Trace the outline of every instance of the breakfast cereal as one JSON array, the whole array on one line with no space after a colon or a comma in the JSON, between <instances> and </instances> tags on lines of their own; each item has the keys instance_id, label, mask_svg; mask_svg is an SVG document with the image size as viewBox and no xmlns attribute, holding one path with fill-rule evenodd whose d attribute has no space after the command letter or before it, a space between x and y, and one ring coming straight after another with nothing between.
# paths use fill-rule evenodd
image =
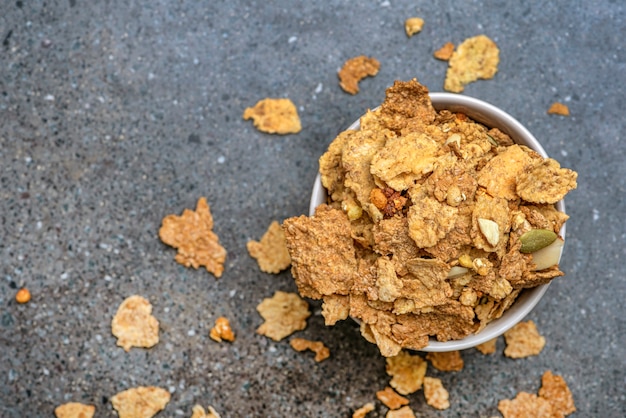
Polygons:
<instances>
[{"instance_id":1,"label":"breakfast cereal","mask_svg":"<svg viewBox=\"0 0 626 418\"><path fill-rule=\"evenodd\" d=\"M278 291L270 298L266 298L257 306L257 310L265 321L257 330L258 334L266 336L276 341L279 341L296 331L303 330L306 326L306 320L310 315L309 307L306 301L302 300L297 294Z\"/></svg>"},{"instance_id":2,"label":"breakfast cereal","mask_svg":"<svg viewBox=\"0 0 626 418\"><path fill-rule=\"evenodd\" d=\"M166 407L170 400L171 396L168 391L157 387L136 387L118 393L110 399L113 406L118 414L119 418L151 418Z\"/></svg>"},{"instance_id":3,"label":"breakfast cereal","mask_svg":"<svg viewBox=\"0 0 626 418\"><path fill-rule=\"evenodd\" d=\"M112 321L112 333L117 339L117 345L124 348L127 352L133 347L138 347L149 348L155 345L159 342L159 322L152 314L152 306L148 300L138 295L134 295L125 299L118 309Z\"/></svg>"},{"instance_id":4,"label":"breakfast cereal","mask_svg":"<svg viewBox=\"0 0 626 418\"><path fill-rule=\"evenodd\" d=\"M379 61L372 57L368 57L362 55L347 60L341 69L338 74L340 81L340 85L343 90L353 95L359 93L359 88L358 83L364 78L368 76L374 76L378 73L380 66Z\"/></svg>"},{"instance_id":5,"label":"breakfast cereal","mask_svg":"<svg viewBox=\"0 0 626 418\"><path fill-rule=\"evenodd\" d=\"M291 347L300 352L306 350L310 350L314 352L315 356L314 360L317 362L320 362L326 359L330 356L330 352L328 348L320 341L313 341L302 338L292 338L290 342Z\"/></svg>"},{"instance_id":6,"label":"breakfast cereal","mask_svg":"<svg viewBox=\"0 0 626 418\"><path fill-rule=\"evenodd\" d=\"M250 107L246 108L243 114L243 119L246 120L252 119L255 127L259 130L266 133L283 135L288 134L294 134L301 131L301 122L296 108L294 104L290 99L284 98L266 98L256 103L254 107Z\"/></svg>"},{"instance_id":7,"label":"breakfast cereal","mask_svg":"<svg viewBox=\"0 0 626 418\"><path fill-rule=\"evenodd\" d=\"M282 227L277 221L273 221L270 225L268 229L262 237L260 241L256 241L252 240L247 243L247 249L250 255L257 260L259 267L263 272L270 273L277 273L289 267L291 263L290 256L286 246L284 233Z\"/></svg>"},{"instance_id":8,"label":"breakfast cereal","mask_svg":"<svg viewBox=\"0 0 626 418\"><path fill-rule=\"evenodd\" d=\"M485 35L479 35L465 40L456 48L448 62L449 64L444 85L444 89L452 92L459 93L463 91L465 85L470 83L479 79L490 79L496 74L499 62L499 50L495 42Z\"/></svg>"}]
</instances>

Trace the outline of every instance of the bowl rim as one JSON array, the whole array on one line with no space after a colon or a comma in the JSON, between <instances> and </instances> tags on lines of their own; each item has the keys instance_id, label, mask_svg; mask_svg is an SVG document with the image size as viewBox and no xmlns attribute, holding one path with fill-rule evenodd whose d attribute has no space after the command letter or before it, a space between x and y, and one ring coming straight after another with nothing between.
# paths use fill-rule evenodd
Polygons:
<instances>
[{"instance_id":1,"label":"bowl rim","mask_svg":"<svg viewBox=\"0 0 626 418\"><path fill-rule=\"evenodd\" d=\"M548 158L547 153L533 134L511 115L499 108L484 101L468 96L452 93L431 92L429 94L434 108L438 111L444 109L465 114L472 119L491 128L495 127L508 134L516 143L528 146L543 157ZM433 352L444 352L468 349L496 338L503 334L526 317L539 302L547 291L550 283L523 290L511 307L504 312L500 318L492 321L477 333L469 335L463 339L440 342L431 338L428 345L416 351ZM327 194L321 182L321 176L318 171L313 187L309 207L309 216L313 215L316 207L326 201ZM360 117L349 126L346 130L358 130L360 126ZM565 204L563 199L554 205L559 211L565 213ZM560 231L560 236L565 239L566 227L564 223Z\"/></svg>"}]
</instances>

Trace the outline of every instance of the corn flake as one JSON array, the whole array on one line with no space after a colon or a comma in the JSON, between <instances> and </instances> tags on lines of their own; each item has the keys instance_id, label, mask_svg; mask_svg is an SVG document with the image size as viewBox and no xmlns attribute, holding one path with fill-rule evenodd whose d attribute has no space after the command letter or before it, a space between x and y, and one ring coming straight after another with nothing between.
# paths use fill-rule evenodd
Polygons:
<instances>
[{"instance_id":1,"label":"corn flake","mask_svg":"<svg viewBox=\"0 0 626 418\"><path fill-rule=\"evenodd\" d=\"M353 95L359 92L358 82L368 76L374 76L378 73L380 66L379 61L374 58L363 56L357 56L346 61L338 74L340 81L340 85L343 90Z\"/></svg>"},{"instance_id":2,"label":"corn flake","mask_svg":"<svg viewBox=\"0 0 626 418\"><path fill-rule=\"evenodd\" d=\"M416 17L413 17L406 19L404 25L405 31L408 37L412 37L414 35L418 33L423 29L424 21L422 18Z\"/></svg>"},{"instance_id":3,"label":"corn flake","mask_svg":"<svg viewBox=\"0 0 626 418\"><path fill-rule=\"evenodd\" d=\"M412 409L408 406L405 406L401 408L396 410L391 410L387 412L386 417L387 418L415 418L415 415Z\"/></svg>"},{"instance_id":4,"label":"corn flake","mask_svg":"<svg viewBox=\"0 0 626 418\"><path fill-rule=\"evenodd\" d=\"M346 319L349 315L349 297L340 295L329 295L323 297L322 314L325 320L325 325L329 326L334 325L337 321Z\"/></svg>"},{"instance_id":5,"label":"corn flake","mask_svg":"<svg viewBox=\"0 0 626 418\"><path fill-rule=\"evenodd\" d=\"M169 215L164 218L159 233L161 240L166 244L178 249L175 260L186 267L192 267L196 269L203 266L218 278L222 275L224 269L223 265L226 257L226 251L219 243L219 238L213 231L213 219L206 198L202 197L198 200L195 212L188 209L184 210L181 216Z\"/></svg>"},{"instance_id":6,"label":"corn flake","mask_svg":"<svg viewBox=\"0 0 626 418\"><path fill-rule=\"evenodd\" d=\"M118 414L119 418L151 418L166 407L170 400L170 393L166 390L156 387L135 387L116 394L110 399L113 406Z\"/></svg>"},{"instance_id":7,"label":"corn flake","mask_svg":"<svg viewBox=\"0 0 626 418\"><path fill-rule=\"evenodd\" d=\"M554 412L553 418L558 418L566 416L576 411L572 394L565 380L560 376L554 374L550 371L546 371L542 377L542 385L538 393L540 397L547 400L551 405Z\"/></svg>"},{"instance_id":8,"label":"corn flake","mask_svg":"<svg viewBox=\"0 0 626 418\"><path fill-rule=\"evenodd\" d=\"M385 389L380 391L376 392L376 397L387 407L392 410L398 409L401 407L409 404L409 400L396 392L390 387L386 387Z\"/></svg>"},{"instance_id":9,"label":"corn flake","mask_svg":"<svg viewBox=\"0 0 626 418\"><path fill-rule=\"evenodd\" d=\"M257 330L258 334L266 336L276 341L279 341L296 331L303 330L306 326L306 320L310 315L309 307L307 303L296 294L277 291L272 298L266 298L257 306L257 310L265 321Z\"/></svg>"},{"instance_id":10,"label":"corn flake","mask_svg":"<svg viewBox=\"0 0 626 418\"><path fill-rule=\"evenodd\" d=\"M228 319L224 317L218 317L215 322L214 327L210 331L209 337L217 342L222 342L223 340L231 342L235 341L235 336L233 332Z\"/></svg>"},{"instance_id":11,"label":"corn flake","mask_svg":"<svg viewBox=\"0 0 626 418\"><path fill-rule=\"evenodd\" d=\"M200 405L195 405L192 409L192 414L191 418L220 418L220 415L216 412L214 408L210 406L207 407L208 412L205 412L204 408Z\"/></svg>"},{"instance_id":12,"label":"corn flake","mask_svg":"<svg viewBox=\"0 0 626 418\"><path fill-rule=\"evenodd\" d=\"M284 98L267 98L257 102L255 106L246 108L243 114L243 119L246 120L252 119L255 127L262 132L273 134L294 134L301 131L301 122L296 108L294 104L290 99Z\"/></svg>"},{"instance_id":13,"label":"corn flake","mask_svg":"<svg viewBox=\"0 0 626 418\"><path fill-rule=\"evenodd\" d=\"M547 112L549 114L554 114L564 116L569 116L570 114L568 106L562 103L556 102L549 107L549 108Z\"/></svg>"},{"instance_id":14,"label":"corn flake","mask_svg":"<svg viewBox=\"0 0 626 418\"><path fill-rule=\"evenodd\" d=\"M493 77L497 71L499 60L499 50L496 44L491 39L484 35L478 35L467 39L460 44L449 60L449 64L443 89L453 92L459 93L463 91L465 85L470 83L479 79L489 79Z\"/></svg>"},{"instance_id":15,"label":"corn flake","mask_svg":"<svg viewBox=\"0 0 626 418\"><path fill-rule=\"evenodd\" d=\"M430 361L433 366L437 369L441 371L458 371L462 370L464 366L464 362L461 356L459 351L452 351L448 352L430 352L426 355L426 359Z\"/></svg>"},{"instance_id":16,"label":"corn flake","mask_svg":"<svg viewBox=\"0 0 626 418\"><path fill-rule=\"evenodd\" d=\"M534 355L538 355L542 350L545 345L545 338L538 333L535 323L531 320L525 322L521 322L517 324L511 329L504 333L504 337L506 342L506 346L504 353L507 357L514 358L522 358Z\"/></svg>"},{"instance_id":17,"label":"corn flake","mask_svg":"<svg viewBox=\"0 0 626 418\"><path fill-rule=\"evenodd\" d=\"M375 407L373 403L369 402L364 405L358 409L354 411L353 415L352 413L352 418L364 418L367 414L375 409Z\"/></svg>"},{"instance_id":18,"label":"corn flake","mask_svg":"<svg viewBox=\"0 0 626 418\"><path fill-rule=\"evenodd\" d=\"M412 355L405 351L401 351L398 355L386 358L386 370L388 375L393 376L389 384L400 394L405 395L415 392L421 388L427 368L427 362L418 355Z\"/></svg>"},{"instance_id":19,"label":"corn flake","mask_svg":"<svg viewBox=\"0 0 626 418\"><path fill-rule=\"evenodd\" d=\"M151 315L152 307L148 300L140 296L135 295L129 297L124 300L118 309L112 321L112 333L117 339L117 345L124 348L127 352L133 347L138 347L149 348L155 345L159 342L159 323L157 319Z\"/></svg>"},{"instance_id":20,"label":"corn flake","mask_svg":"<svg viewBox=\"0 0 626 418\"><path fill-rule=\"evenodd\" d=\"M481 353L486 355L495 353L496 349L497 338L492 339L476 346L476 349L481 352Z\"/></svg>"},{"instance_id":21,"label":"corn flake","mask_svg":"<svg viewBox=\"0 0 626 418\"><path fill-rule=\"evenodd\" d=\"M92 418L95 413L96 408L92 405L87 405L75 402L71 402L58 406L54 411L56 418Z\"/></svg>"},{"instance_id":22,"label":"corn flake","mask_svg":"<svg viewBox=\"0 0 626 418\"><path fill-rule=\"evenodd\" d=\"M289 267L291 263L291 259L286 246L285 235L280 225L277 221L273 221L266 232L262 237L260 241L249 241L247 244L247 249L250 255L257 260L259 266L262 271L268 273L277 273Z\"/></svg>"},{"instance_id":23,"label":"corn flake","mask_svg":"<svg viewBox=\"0 0 626 418\"><path fill-rule=\"evenodd\" d=\"M437 378L425 377L424 380L424 393L427 404L437 409L442 410L448 409L450 406L449 397L449 393L444 387L441 380Z\"/></svg>"},{"instance_id":24,"label":"corn flake","mask_svg":"<svg viewBox=\"0 0 626 418\"><path fill-rule=\"evenodd\" d=\"M314 352L315 356L314 360L317 362L320 362L326 359L330 356L330 352L328 348L320 341L313 341L302 338L292 338L290 342L291 347L297 351L301 352L305 350L310 350Z\"/></svg>"},{"instance_id":25,"label":"corn flake","mask_svg":"<svg viewBox=\"0 0 626 418\"><path fill-rule=\"evenodd\" d=\"M545 203L552 204L559 201L570 191L577 188L577 173L569 169L561 168L559 163L555 160L548 158L535 163L527 170L519 175L516 188L517 194L526 201L536 203Z\"/></svg>"},{"instance_id":26,"label":"corn flake","mask_svg":"<svg viewBox=\"0 0 626 418\"><path fill-rule=\"evenodd\" d=\"M449 61L452 56L454 51L455 45L451 42L446 42L441 48L434 52L434 54L433 54L435 58L444 61Z\"/></svg>"},{"instance_id":27,"label":"corn flake","mask_svg":"<svg viewBox=\"0 0 626 418\"><path fill-rule=\"evenodd\" d=\"M498 409L502 414L504 418L525 418L529 417L538 418L553 418L553 413L552 408L549 402L537 395L524 392L519 392L513 400L501 400L498 404Z\"/></svg>"}]
</instances>

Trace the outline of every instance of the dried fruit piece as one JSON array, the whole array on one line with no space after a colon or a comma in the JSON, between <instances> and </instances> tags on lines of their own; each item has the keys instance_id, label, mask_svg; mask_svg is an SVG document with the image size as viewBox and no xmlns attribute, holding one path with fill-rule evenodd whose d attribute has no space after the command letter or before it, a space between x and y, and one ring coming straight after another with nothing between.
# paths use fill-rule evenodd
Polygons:
<instances>
[{"instance_id":1,"label":"dried fruit piece","mask_svg":"<svg viewBox=\"0 0 626 418\"><path fill-rule=\"evenodd\" d=\"M405 395L412 393L418 390L422 387L423 380L427 369L427 362L418 355L412 355L405 351L401 351L398 355L386 358L386 371L392 378L389 384L400 394Z\"/></svg>"},{"instance_id":2,"label":"dried fruit piece","mask_svg":"<svg viewBox=\"0 0 626 418\"><path fill-rule=\"evenodd\" d=\"M258 334L264 335L276 341L279 341L296 331L303 330L306 326L306 319L311 315L307 302L300 298L297 294L278 291L270 298L266 298L257 306L257 310L265 321L257 330Z\"/></svg>"},{"instance_id":3,"label":"dried fruit piece","mask_svg":"<svg viewBox=\"0 0 626 418\"><path fill-rule=\"evenodd\" d=\"M300 352L308 349L314 352L315 356L314 360L317 362L320 362L326 359L330 356L330 352L328 348L320 341L313 341L302 338L292 338L290 342L291 347Z\"/></svg>"},{"instance_id":4,"label":"dried fruit piece","mask_svg":"<svg viewBox=\"0 0 626 418\"><path fill-rule=\"evenodd\" d=\"M486 355L495 353L496 349L497 338L492 339L476 346L476 349L481 352L481 353Z\"/></svg>"},{"instance_id":5,"label":"dried fruit piece","mask_svg":"<svg viewBox=\"0 0 626 418\"><path fill-rule=\"evenodd\" d=\"M525 233L520 236L521 245L520 252L525 253L533 253L546 247L553 243L557 239L557 235L554 231L543 229L533 229Z\"/></svg>"},{"instance_id":6,"label":"dried fruit piece","mask_svg":"<svg viewBox=\"0 0 626 418\"><path fill-rule=\"evenodd\" d=\"M464 362L461 356L459 351L452 351L448 352L429 352L426 357L431 363L435 368L441 371L458 371L462 370L464 366Z\"/></svg>"},{"instance_id":7,"label":"dried fruit piece","mask_svg":"<svg viewBox=\"0 0 626 418\"><path fill-rule=\"evenodd\" d=\"M205 412L204 408L200 405L194 405L191 418L220 418L220 415L216 412L214 408L210 406L207 407L208 411L209 412Z\"/></svg>"},{"instance_id":8,"label":"dried fruit piece","mask_svg":"<svg viewBox=\"0 0 626 418\"><path fill-rule=\"evenodd\" d=\"M218 317L215 322L214 327L210 331L209 337L217 342L221 342L223 340L231 342L235 341L235 336L233 332L228 319L224 317Z\"/></svg>"},{"instance_id":9,"label":"dried fruit piece","mask_svg":"<svg viewBox=\"0 0 626 418\"><path fill-rule=\"evenodd\" d=\"M549 114L554 114L564 116L569 116L570 114L568 106L562 103L556 102L549 107L549 108L547 112Z\"/></svg>"},{"instance_id":10,"label":"dried fruit piece","mask_svg":"<svg viewBox=\"0 0 626 418\"><path fill-rule=\"evenodd\" d=\"M524 392L519 392L513 400L501 400L498 404L498 409L502 414L504 418L526 418L530 417L537 418L553 418L553 413L552 408L549 402L542 398L535 396L537 395Z\"/></svg>"},{"instance_id":11,"label":"dried fruit piece","mask_svg":"<svg viewBox=\"0 0 626 418\"><path fill-rule=\"evenodd\" d=\"M405 406L401 408L396 410L391 410L387 412L386 417L387 418L416 418L414 413L412 409L408 406Z\"/></svg>"},{"instance_id":12,"label":"dried fruit piece","mask_svg":"<svg viewBox=\"0 0 626 418\"><path fill-rule=\"evenodd\" d=\"M273 221L259 242L252 240L247 243L247 249L250 255L257 260L259 267L263 272L270 273L277 273L289 267L291 263L291 259L286 244L285 235L281 226L277 221Z\"/></svg>"},{"instance_id":13,"label":"dried fruit piece","mask_svg":"<svg viewBox=\"0 0 626 418\"><path fill-rule=\"evenodd\" d=\"M504 353L507 357L514 358L522 358L534 355L538 355L542 350L545 345L545 338L538 333L535 323L531 320L525 322L521 322L517 324L511 329L504 333L504 337L506 342L506 346Z\"/></svg>"},{"instance_id":14,"label":"dried fruit piece","mask_svg":"<svg viewBox=\"0 0 626 418\"><path fill-rule=\"evenodd\" d=\"M459 93L463 91L465 85L479 79L489 79L493 77L497 71L499 60L499 50L496 44L491 39L484 35L480 35L464 40L457 48L450 59L445 81L443 89L453 92Z\"/></svg>"},{"instance_id":15,"label":"dried fruit piece","mask_svg":"<svg viewBox=\"0 0 626 418\"><path fill-rule=\"evenodd\" d=\"M552 204L561 200L570 191L577 187L577 173L569 169L561 168L559 163L555 160L548 158L539 161L518 176L516 191L519 196L527 202Z\"/></svg>"},{"instance_id":16,"label":"dried fruit piece","mask_svg":"<svg viewBox=\"0 0 626 418\"><path fill-rule=\"evenodd\" d=\"M170 393L166 390L156 387L136 387L118 393L110 399L113 406L117 411L119 418L151 418L166 407L170 400Z\"/></svg>"},{"instance_id":17,"label":"dried fruit piece","mask_svg":"<svg viewBox=\"0 0 626 418\"><path fill-rule=\"evenodd\" d=\"M424 380L424 393L427 404L437 409L442 410L448 409L450 406L449 397L449 393L444 387L441 380L437 378L425 377Z\"/></svg>"},{"instance_id":18,"label":"dried fruit piece","mask_svg":"<svg viewBox=\"0 0 626 418\"><path fill-rule=\"evenodd\" d=\"M552 372L548 370L542 375L542 385L538 393L540 397L547 400L551 405L554 413L553 418L558 418L566 416L576 411L572 394L566 382L561 376L553 374Z\"/></svg>"},{"instance_id":19,"label":"dried fruit piece","mask_svg":"<svg viewBox=\"0 0 626 418\"><path fill-rule=\"evenodd\" d=\"M87 405L80 403L74 402L70 402L59 406L54 411L56 418L92 418L95 413L96 408L92 405Z\"/></svg>"},{"instance_id":20,"label":"dried fruit piece","mask_svg":"<svg viewBox=\"0 0 626 418\"><path fill-rule=\"evenodd\" d=\"M259 130L266 133L283 135L288 134L294 134L301 131L301 122L296 108L294 104L290 99L284 98L268 98L258 101L255 106L246 108L243 114L243 120L253 119L254 126Z\"/></svg>"},{"instance_id":21,"label":"dried fruit piece","mask_svg":"<svg viewBox=\"0 0 626 418\"><path fill-rule=\"evenodd\" d=\"M395 392L392 388L388 386L383 390L376 392L376 397L387 407L392 410L398 409L401 407L409 404L409 400Z\"/></svg>"},{"instance_id":22,"label":"dried fruit piece","mask_svg":"<svg viewBox=\"0 0 626 418\"><path fill-rule=\"evenodd\" d=\"M380 66L379 61L374 58L363 56L357 56L346 61L338 74L340 81L340 85L343 90L353 95L359 92L358 82L368 76L374 76L378 73Z\"/></svg>"},{"instance_id":23,"label":"dried fruit piece","mask_svg":"<svg viewBox=\"0 0 626 418\"><path fill-rule=\"evenodd\" d=\"M405 31L408 37L412 37L414 35L418 33L423 29L424 21L422 18L416 17L413 17L406 19L404 25Z\"/></svg>"},{"instance_id":24,"label":"dried fruit piece","mask_svg":"<svg viewBox=\"0 0 626 418\"><path fill-rule=\"evenodd\" d=\"M15 294L15 299L17 303L22 304L28 303L31 299L31 295L30 291L26 288L22 288Z\"/></svg>"},{"instance_id":25,"label":"dried fruit piece","mask_svg":"<svg viewBox=\"0 0 626 418\"><path fill-rule=\"evenodd\" d=\"M375 407L373 403L369 402L364 405L358 409L353 412L352 418L364 418L367 414L375 409Z\"/></svg>"},{"instance_id":26,"label":"dried fruit piece","mask_svg":"<svg viewBox=\"0 0 626 418\"><path fill-rule=\"evenodd\" d=\"M133 295L125 299L118 309L112 321L112 333L117 339L117 345L124 348L127 352L133 347L138 347L149 348L155 345L159 342L159 323L157 319L151 315L152 310L152 306L147 299L137 295Z\"/></svg>"},{"instance_id":27,"label":"dried fruit piece","mask_svg":"<svg viewBox=\"0 0 626 418\"><path fill-rule=\"evenodd\" d=\"M175 260L186 267L196 268L203 266L218 278L222 275L224 269L223 265L226 257L226 251L219 243L219 238L212 230L214 225L210 209L205 198L201 197L197 203L195 212L188 209L184 210L181 216L169 215L164 218L159 233L160 239L166 244L178 249Z\"/></svg>"},{"instance_id":28,"label":"dried fruit piece","mask_svg":"<svg viewBox=\"0 0 626 418\"><path fill-rule=\"evenodd\" d=\"M455 46L452 42L448 42L445 44L433 54L435 58L440 60L447 61L452 57L454 50Z\"/></svg>"}]
</instances>

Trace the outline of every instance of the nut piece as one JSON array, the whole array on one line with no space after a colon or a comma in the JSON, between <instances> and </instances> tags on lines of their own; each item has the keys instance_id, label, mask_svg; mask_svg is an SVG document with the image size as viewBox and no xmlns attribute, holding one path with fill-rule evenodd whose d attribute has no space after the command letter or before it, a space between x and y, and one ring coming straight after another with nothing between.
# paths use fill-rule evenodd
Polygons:
<instances>
[{"instance_id":1,"label":"nut piece","mask_svg":"<svg viewBox=\"0 0 626 418\"><path fill-rule=\"evenodd\" d=\"M476 221L478 221L479 229L491 246L495 247L498 243L500 239L499 227L497 223L491 220L487 219L480 218Z\"/></svg>"},{"instance_id":2,"label":"nut piece","mask_svg":"<svg viewBox=\"0 0 626 418\"><path fill-rule=\"evenodd\" d=\"M405 24L404 25L407 36L410 37L418 33L422 30L424 24L424 20L421 18L417 17L413 17L405 20Z\"/></svg>"},{"instance_id":3,"label":"nut piece","mask_svg":"<svg viewBox=\"0 0 626 418\"><path fill-rule=\"evenodd\" d=\"M17 303L22 304L28 303L31 299L31 295L30 291L26 288L21 288L16 294L15 299Z\"/></svg>"},{"instance_id":4,"label":"nut piece","mask_svg":"<svg viewBox=\"0 0 626 418\"><path fill-rule=\"evenodd\" d=\"M520 238L521 245L520 252L525 253L533 253L546 247L553 243L557 239L557 234L552 231L544 229L533 229L523 234Z\"/></svg>"}]
</instances>

